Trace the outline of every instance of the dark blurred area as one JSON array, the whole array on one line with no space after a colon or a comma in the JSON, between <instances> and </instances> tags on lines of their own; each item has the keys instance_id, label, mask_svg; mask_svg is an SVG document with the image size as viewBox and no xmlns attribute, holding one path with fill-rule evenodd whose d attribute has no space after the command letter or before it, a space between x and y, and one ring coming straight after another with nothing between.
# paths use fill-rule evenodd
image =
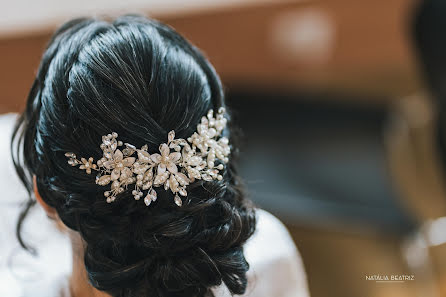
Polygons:
<instances>
[{"instance_id":1,"label":"dark blurred area","mask_svg":"<svg viewBox=\"0 0 446 297\"><path fill-rule=\"evenodd\" d=\"M382 105L345 104L345 100L354 102L355 98L299 93L283 93L229 92L229 104L233 107L244 134L241 158L241 169L250 195L257 204L282 219L289 227L304 258L312 296L395 296L410 296L408 285L394 284L375 285L364 282L365 275L372 273L387 274L409 273L400 253L399 241L415 229L415 221L402 205L394 188L388 166L384 133L389 119L388 108ZM386 100L372 97L366 100ZM386 295L394 291L400 295Z\"/></svg>"},{"instance_id":2,"label":"dark blurred area","mask_svg":"<svg viewBox=\"0 0 446 297\"><path fill-rule=\"evenodd\" d=\"M403 212L397 202L391 185L386 163L385 148L382 135L386 120L386 109L381 106L368 106L332 103L339 98L332 96L329 103L320 101L328 98L315 95L303 94L278 95L277 93L265 94L230 92L228 101L236 111L236 115L245 135L242 156L242 165L243 173L250 195L261 206L272 211L283 219L326 228L342 229L347 228L355 229L359 226L373 228L385 233L403 234L413 229L413 223L408 215Z\"/></svg>"},{"instance_id":3,"label":"dark blurred area","mask_svg":"<svg viewBox=\"0 0 446 297\"><path fill-rule=\"evenodd\" d=\"M250 196L256 204L277 216L287 225L302 255L308 279L311 296L352 297L446 296L446 248L446 232L432 232L446 226L441 220L446 214L446 193L443 188L446 153L444 103L446 92L446 2L442 0L410 1L406 0L374 1L336 0L247 1L173 1L153 1L129 3L123 11L110 2L108 11L94 6L77 11L71 7L60 7L59 14L43 6L21 15L11 2L2 14L9 16L0 24L0 112L18 112L22 109L44 46L56 25L70 17L85 14L114 14L128 11L147 14L170 24L204 51L222 78L227 90L228 105L233 109L235 119L242 131L241 170ZM415 280L383 283L366 279L371 275L413 275ZM46 0L48 5L58 5L52 0Z\"/></svg>"}]
</instances>

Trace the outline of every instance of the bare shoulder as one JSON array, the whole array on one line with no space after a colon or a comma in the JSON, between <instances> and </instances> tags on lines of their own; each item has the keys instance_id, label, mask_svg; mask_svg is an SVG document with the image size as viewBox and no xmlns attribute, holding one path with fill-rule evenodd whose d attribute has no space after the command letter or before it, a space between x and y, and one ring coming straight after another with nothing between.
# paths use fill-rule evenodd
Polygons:
<instances>
[{"instance_id":1,"label":"bare shoulder","mask_svg":"<svg viewBox=\"0 0 446 297\"><path fill-rule=\"evenodd\" d=\"M284 224L276 217L270 213L261 209L257 209L257 229L253 236L249 239L245 246L245 255L250 265L250 271L248 272L249 282L248 290L245 296L258 297L268 296L287 297L305 297L309 296L305 271L302 259L294 242Z\"/></svg>"}]
</instances>

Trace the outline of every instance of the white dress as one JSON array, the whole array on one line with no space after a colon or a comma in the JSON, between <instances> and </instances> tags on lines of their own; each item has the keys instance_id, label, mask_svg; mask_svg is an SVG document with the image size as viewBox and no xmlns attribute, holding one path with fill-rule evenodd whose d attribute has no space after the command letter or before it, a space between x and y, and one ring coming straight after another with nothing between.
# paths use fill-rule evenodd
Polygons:
<instances>
[{"instance_id":1,"label":"white dress","mask_svg":"<svg viewBox=\"0 0 446 297\"><path fill-rule=\"evenodd\" d=\"M10 139L12 128L16 115L10 114L0 116L0 185L1 192L0 205L0 296L15 297L70 297L68 286L68 277L71 271L71 247L67 236L58 230L39 207L34 207L30 213L24 226L23 238L38 250L38 257L33 257L20 247L15 235L15 226L22 203L26 197L26 193L15 174L10 155ZM248 241L245 246L245 255L251 267L248 273L248 289L243 296L258 297L309 297L303 264L299 254L285 226L273 215L263 210L257 209L258 219L257 231ZM227 297L232 296L223 284L214 291L217 297Z\"/></svg>"}]
</instances>

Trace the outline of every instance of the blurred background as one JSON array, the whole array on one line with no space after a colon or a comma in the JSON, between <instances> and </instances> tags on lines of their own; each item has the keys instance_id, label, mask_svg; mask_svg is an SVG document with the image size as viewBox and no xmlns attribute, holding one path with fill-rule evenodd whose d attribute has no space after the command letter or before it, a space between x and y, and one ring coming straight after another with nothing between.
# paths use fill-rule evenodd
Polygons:
<instances>
[{"instance_id":1,"label":"blurred background","mask_svg":"<svg viewBox=\"0 0 446 297\"><path fill-rule=\"evenodd\" d=\"M422 1L408 0L371 1L367 0L187 0L81 0L72 2L51 0L29 1L23 0L9 1L1 0L0 19L0 113L17 112L22 110L45 44L56 26L71 17L86 15L114 15L130 12L152 16L171 25L205 52L226 85L228 102L243 130L241 169L250 196L258 205L279 217L288 227L302 255L308 279L311 296L352 297L446 296L446 223L446 201L442 143L439 134L439 93L424 75L428 71L421 57L419 43L428 42L421 37L429 35L429 20L446 18L438 9L421 6ZM414 275L412 280L381 281L369 278L377 275L383 277ZM433 40L446 39L446 25ZM424 8L424 22L415 22ZM442 65L435 60L428 65Z\"/></svg>"}]
</instances>

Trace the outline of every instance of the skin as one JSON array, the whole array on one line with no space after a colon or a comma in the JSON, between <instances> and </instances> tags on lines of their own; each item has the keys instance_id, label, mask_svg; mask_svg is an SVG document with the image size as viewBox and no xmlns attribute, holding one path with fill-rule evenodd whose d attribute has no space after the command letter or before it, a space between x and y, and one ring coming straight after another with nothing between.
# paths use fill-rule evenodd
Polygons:
<instances>
[{"instance_id":1,"label":"skin","mask_svg":"<svg viewBox=\"0 0 446 297\"><path fill-rule=\"evenodd\" d=\"M88 281L83 258L84 254L84 243L79 233L70 229L65 225L63 223L59 217L56 210L47 204L42 198L37 189L36 180L35 175L33 179L34 185L34 192L36 200L46 213L50 219L56 222L57 226L68 234L72 245L72 262L73 264L72 273L69 279L71 295L73 297L84 297L88 296L93 297L110 297L110 295L98 290L91 285Z\"/></svg>"}]
</instances>

